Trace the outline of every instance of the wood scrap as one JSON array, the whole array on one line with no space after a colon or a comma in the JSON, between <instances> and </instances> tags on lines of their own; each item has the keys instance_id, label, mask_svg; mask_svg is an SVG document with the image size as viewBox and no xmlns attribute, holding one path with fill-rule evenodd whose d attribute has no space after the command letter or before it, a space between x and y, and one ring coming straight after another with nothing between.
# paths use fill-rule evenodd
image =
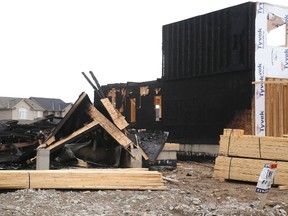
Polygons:
<instances>
[{"instance_id":1,"label":"wood scrap","mask_svg":"<svg viewBox=\"0 0 288 216\"><path fill-rule=\"evenodd\" d=\"M167 177L162 176L162 180L163 179L167 181L172 183L177 184L179 183L179 180L174 179Z\"/></svg>"},{"instance_id":2,"label":"wood scrap","mask_svg":"<svg viewBox=\"0 0 288 216\"><path fill-rule=\"evenodd\" d=\"M278 186L279 190L288 190L288 185L280 185Z\"/></svg>"}]
</instances>

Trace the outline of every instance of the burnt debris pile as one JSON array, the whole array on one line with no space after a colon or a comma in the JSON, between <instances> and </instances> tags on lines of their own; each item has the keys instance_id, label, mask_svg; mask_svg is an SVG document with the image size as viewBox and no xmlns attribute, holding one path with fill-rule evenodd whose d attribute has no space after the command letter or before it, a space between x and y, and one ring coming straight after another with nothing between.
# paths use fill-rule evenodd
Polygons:
<instances>
[{"instance_id":1,"label":"burnt debris pile","mask_svg":"<svg viewBox=\"0 0 288 216\"><path fill-rule=\"evenodd\" d=\"M56 168L60 166L101 167L131 167L131 161L136 161L140 160L142 165L142 161L156 160L163 147L168 136L167 132L146 132L129 129L129 125L119 111L113 107L112 103L105 96L94 74L90 73L96 85L83 73L84 76L95 90L94 105L84 91L72 106L64 118L60 119L51 116L28 123L13 120L9 120L0 122L0 163L2 169L6 169L4 164L21 164L16 168L20 169L35 164L38 150L45 149L49 151L50 164L50 168Z\"/></svg>"}]
</instances>

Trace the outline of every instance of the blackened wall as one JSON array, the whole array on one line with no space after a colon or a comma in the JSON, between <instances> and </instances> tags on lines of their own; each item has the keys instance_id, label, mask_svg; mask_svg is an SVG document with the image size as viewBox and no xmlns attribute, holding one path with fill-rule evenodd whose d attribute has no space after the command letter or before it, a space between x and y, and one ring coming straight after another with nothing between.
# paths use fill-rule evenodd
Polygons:
<instances>
[{"instance_id":1,"label":"blackened wall","mask_svg":"<svg viewBox=\"0 0 288 216\"><path fill-rule=\"evenodd\" d=\"M253 93L254 67L254 47L256 3L249 2L243 4L196 17L163 26L163 69L162 73L163 87L163 125L165 129L170 132L169 137L170 141L175 141L187 143L218 143L219 137L227 123L232 119L236 112L245 109L251 109L251 102Z\"/></svg>"},{"instance_id":2,"label":"blackened wall","mask_svg":"<svg viewBox=\"0 0 288 216\"><path fill-rule=\"evenodd\" d=\"M101 87L104 92L110 99L112 102L112 97L108 95L111 90L115 91L116 99L116 108L121 111L121 113L125 118L128 123L130 128L142 129L153 130L162 130L162 120L156 122L156 117L154 100L155 96L161 96L162 92L162 84L161 80L156 80L154 81L142 82L136 83L138 82L130 82L123 84L111 84ZM131 122L131 103L130 99L134 98L136 101L136 122ZM147 87L149 90L148 94L141 96L140 89L142 87Z\"/></svg>"}]
</instances>

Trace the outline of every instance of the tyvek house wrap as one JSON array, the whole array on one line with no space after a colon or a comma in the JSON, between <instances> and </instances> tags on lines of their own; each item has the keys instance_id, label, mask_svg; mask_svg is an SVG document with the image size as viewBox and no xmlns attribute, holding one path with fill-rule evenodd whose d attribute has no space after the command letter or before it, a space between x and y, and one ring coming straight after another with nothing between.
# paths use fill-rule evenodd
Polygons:
<instances>
[{"instance_id":1,"label":"tyvek house wrap","mask_svg":"<svg viewBox=\"0 0 288 216\"><path fill-rule=\"evenodd\" d=\"M257 3L256 11L255 30L255 105L255 135L261 136L265 136L266 125L265 118L265 85L264 83L267 77L276 78L288 78L288 23L288 8L286 7L273 5L265 3Z\"/></svg>"}]
</instances>

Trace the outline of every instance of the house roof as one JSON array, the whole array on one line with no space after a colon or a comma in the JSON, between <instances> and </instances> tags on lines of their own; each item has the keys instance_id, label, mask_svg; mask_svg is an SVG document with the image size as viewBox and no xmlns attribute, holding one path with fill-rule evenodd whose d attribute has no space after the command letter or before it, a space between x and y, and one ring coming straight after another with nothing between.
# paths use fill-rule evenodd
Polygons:
<instances>
[{"instance_id":1,"label":"house roof","mask_svg":"<svg viewBox=\"0 0 288 216\"><path fill-rule=\"evenodd\" d=\"M17 104L23 100L33 109L37 111L44 111L44 109L39 105L33 101L27 98L23 98L9 97L0 97L0 108L1 110L5 110L14 108Z\"/></svg>"},{"instance_id":2,"label":"house roof","mask_svg":"<svg viewBox=\"0 0 288 216\"><path fill-rule=\"evenodd\" d=\"M66 103L60 99L52 98L46 98L34 97L30 97L31 100L34 101L44 108L47 111L63 111L66 107L70 105L72 103Z\"/></svg>"}]
</instances>

